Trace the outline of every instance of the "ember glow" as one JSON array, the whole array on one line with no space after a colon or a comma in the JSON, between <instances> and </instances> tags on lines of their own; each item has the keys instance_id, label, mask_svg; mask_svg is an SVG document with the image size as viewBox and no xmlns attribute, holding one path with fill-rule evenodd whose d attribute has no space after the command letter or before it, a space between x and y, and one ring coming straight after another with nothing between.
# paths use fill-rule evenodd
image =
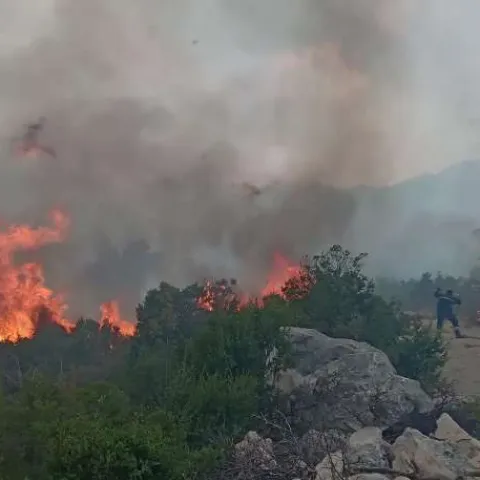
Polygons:
<instances>
[{"instance_id":1,"label":"ember glow","mask_svg":"<svg viewBox=\"0 0 480 480\"><path fill-rule=\"evenodd\" d=\"M32 228L26 225L13 225L0 235L0 341L17 341L21 338L30 338L35 332L40 314L45 311L51 320L69 329L73 326L65 317L67 306L61 295L56 294L45 285L42 266L37 263L27 263L20 265L14 265L14 254L19 251L35 250L47 244L60 242L64 239L69 226L69 218L60 211L53 211L50 216L53 226L47 227Z\"/></svg>"},{"instance_id":2,"label":"ember glow","mask_svg":"<svg viewBox=\"0 0 480 480\"><path fill-rule=\"evenodd\" d=\"M206 281L201 295L197 298L197 304L198 308L208 311L213 311L215 307L215 293L213 287L213 283L210 281Z\"/></svg>"},{"instance_id":3,"label":"ember glow","mask_svg":"<svg viewBox=\"0 0 480 480\"><path fill-rule=\"evenodd\" d=\"M103 303L100 308L101 315L100 326L109 325L118 329L122 335L127 336L133 336L135 332L135 325L132 323L122 319L121 317L119 305L117 301L114 300Z\"/></svg>"},{"instance_id":4,"label":"ember glow","mask_svg":"<svg viewBox=\"0 0 480 480\"><path fill-rule=\"evenodd\" d=\"M231 280L230 283L224 280L219 282L206 281L202 293L197 300L197 304L198 308L208 311L213 311L218 308L227 309L238 309L249 303L249 297L241 292L239 292L234 288L235 282Z\"/></svg>"}]
</instances>

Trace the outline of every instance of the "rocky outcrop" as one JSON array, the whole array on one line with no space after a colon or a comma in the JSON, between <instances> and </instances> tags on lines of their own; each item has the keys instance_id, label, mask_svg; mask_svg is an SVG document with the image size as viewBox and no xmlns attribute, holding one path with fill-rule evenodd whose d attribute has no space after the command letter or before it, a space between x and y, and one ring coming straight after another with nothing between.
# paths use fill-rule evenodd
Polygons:
<instances>
[{"instance_id":1,"label":"rocky outcrop","mask_svg":"<svg viewBox=\"0 0 480 480\"><path fill-rule=\"evenodd\" d=\"M439 440L446 440L451 442L458 443L465 441L471 443L480 448L480 441L472 437L455 422L449 415L444 413L440 417L437 422L437 428L434 433L434 437Z\"/></svg>"},{"instance_id":2,"label":"rocky outcrop","mask_svg":"<svg viewBox=\"0 0 480 480\"><path fill-rule=\"evenodd\" d=\"M441 480L454 480L459 477L468 476L469 471L478 471L480 467L480 443L465 432L448 416L443 416L438 434L446 433L449 438L442 440L430 438L413 429L407 429L395 442L392 447L394 456L393 469L415 475L420 478L437 478Z\"/></svg>"},{"instance_id":3,"label":"rocky outcrop","mask_svg":"<svg viewBox=\"0 0 480 480\"><path fill-rule=\"evenodd\" d=\"M480 475L480 442L470 436L445 413L439 420L439 424L434 439L426 436L414 429L408 428L396 440L392 446L382 439L381 430L374 427L363 428L349 437L343 449L328 452L311 463L297 456L298 450L292 449L293 463L302 467L294 471L290 469L291 475L282 475L281 464L274 456L275 447L265 449L265 445L271 445L271 441L262 440L267 443L261 446L261 439L255 437L255 444L258 448L264 475L255 478L291 478L323 480L384 480L389 479L402 480L421 479L456 480ZM254 478L250 475L244 475L237 478ZM273 470L267 472L266 465L270 465ZM244 445L250 442L245 439L240 445ZM253 438L252 432L247 436ZM265 450L269 451L265 458Z\"/></svg>"},{"instance_id":4,"label":"rocky outcrop","mask_svg":"<svg viewBox=\"0 0 480 480\"><path fill-rule=\"evenodd\" d=\"M448 404L443 408L443 412L448 414L458 425L470 435L476 438L480 438L480 422L473 414L468 407L466 409L466 402L468 405L469 398L460 398L454 403Z\"/></svg>"},{"instance_id":5,"label":"rocky outcrop","mask_svg":"<svg viewBox=\"0 0 480 480\"><path fill-rule=\"evenodd\" d=\"M480 441L472 437L447 412L438 417L443 407L435 408L432 401L417 382L397 375L386 355L368 344L345 339L332 339L314 330L291 328L290 335L293 347L293 368L280 373L275 380L285 402L285 411L278 417L287 422L282 431L286 434L271 440L250 431L235 448L234 470L221 478L260 480L264 479L339 480L457 480L480 476ZM471 425L468 417L464 423Z\"/></svg>"},{"instance_id":6,"label":"rocky outcrop","mask_svg":"<svg viewBox=\"0 0 480 480\"><path fill-rule=\"evenodd\" d=\"M354 433L349 439L344 452L344 458L348 465L364 468L389 468L393 459L391 445L384 441L382 437L382 432L379 428L373 427L366 427Z\"/></svg>"},{"instance_id":7,"label":"rocky outcrop","mask_svg":"<svg viewBox=\"0 0 480 480\"><path fill-rule=\"evenodd\" d=\"M433 409L433 402L416 381L398 376L386 354L368 344L348 339L331 338L315 330L296 328L290 328L289 333L293 349L293 368L280 372L276 378L276 386L283 395L285 412L296 428L306 431L312 428L321 431L332 429L352 432L366 426L386 427L395 423L404 415L415 409L422 413Z\"/></svg>"}]
</instances>

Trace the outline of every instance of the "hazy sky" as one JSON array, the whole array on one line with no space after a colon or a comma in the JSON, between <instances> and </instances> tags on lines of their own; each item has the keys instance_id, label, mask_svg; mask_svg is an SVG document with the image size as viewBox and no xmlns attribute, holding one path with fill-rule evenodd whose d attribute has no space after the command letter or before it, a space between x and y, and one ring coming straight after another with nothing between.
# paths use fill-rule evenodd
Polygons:
<instances>
[{"instance_id":1,"label":"hazy sky","mask_svg":"<svg viewBox=\"0 0 480 480\"><path fill-rule=\"evenodd\" d=\"M73 227L68 244L45 254L50 277L87 302L96 288L95 301L157 281L162 275L178 282L204 274L237 274L247 278L263 270L261 260L278 247L295 256L320 243L339 240L355 214L355 207L348 198L340 199L318 185L388 184L477 156L480 112L479 4L477 0L41 0L0 0L0 216L8 220L42 222L50 208L62 207L72 215ZM11 139L22 133L22 125L43 115L48 118L43 140L56 148L59 158L20 159L12 156ZM252 202L241 185L244 180L266 185L277 180L285 184L282 195ZM147 255L149 249L159 254L155 261ZM117 253L129 247L128 259Z\"/></svg>"}]
</instances>

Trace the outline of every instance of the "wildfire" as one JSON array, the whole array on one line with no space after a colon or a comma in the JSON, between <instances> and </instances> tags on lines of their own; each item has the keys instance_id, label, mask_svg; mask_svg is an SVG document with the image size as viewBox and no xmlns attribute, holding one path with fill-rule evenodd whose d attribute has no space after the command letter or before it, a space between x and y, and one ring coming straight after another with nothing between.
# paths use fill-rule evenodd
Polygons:
<instances>
[{"instance_id":1,"label":"wildfire","mask_svg":"<svg viewBox=\"0 0 480 480\"><path fill-rule=\"evenodd\" d=\"M36 263L26 263L18 266L14 264L14 254L19 251L34 250L47 244L60 242L64 239L69 226L68 216L57 210L50 214L53 227L40 227L35 229L25 225L14 225L8 228L6 232L0 234L0 341L17 341L21 338L29 338L35 333L40 314L45 311L51 320L63 326L68 329L72 329L72 324L64 316L67 306L61 295L56 294L44 284L44 278L42 266Z\"/></svg>"},{"instance_id":2,"label":"wildfire","mask_svg":"<svg viewBox=\"0 0 480 480\"><path fill-rule=\"evenodd\" d=\"M236 283L233 279L229 281L224 280L214 283L208 280L204 285L202 293L197 300L197 306L202 309L209 311L212 311L219 307L226 309L233 308L238 309L247 304L249 300L248 296L238 292L235 292L234 287Z\"/></svg>"},{"instance_id":3,"label":"wildfire","mask_svg":"<svg viewBox=\"0 0 480 480\"><path fill-rule=\"evenodd\" d=\"M67 305L62 295L55 293L46 286L42 266L38 263L31 262L18 265L14 262L15 253L20 251L35 250L47 244L63 242L70 224L68 217L58 209L50 213L52 225L35 228L25 225L15 225L8 227L6 231L0 234L0 341L10 341L15 342L23 338L31 338L41 323L46 320L60 325L70 332L75 324L66 317ZM197 302L198 307L210 311L218 308L229 308L240 309L252 299L238 290L234 280L217 282L207 282ZM304 283L301 266L290 261L276 251L273 257L273 265L265 286L260 293L260 298L254 301L261 304L263 298L273 293L284 296L283 287L290 282L305 288L302 292L310 286ZM100 327L107 325L117 328L123 336L132 336L135 332L135 324L121 318L118 300L111 300L102 304L100 308Z\"/></svg>"},{"instance_id":4,"label":"wildfire","mask_svg":"<svg viewBox=\"0 0 480 480\"><path fill-rule=\"evenodd\" d=\"M216 296L213 287L213 283L209 280L205 282L202 293L197 300L197 304L198 308L208 311L213 311L215 307L215 300Z\"/></svg>"},{"instance_id":5,"label":"wildfire","mask_svg":"<svg viewBox=\"0 0 480 480\"><path fill-rule=\"evenodd\" d=\"M0 233L0 341L10 341L15 342L23 338L31 338L34 334L43 315L50 321L59 325L70 331L74 328L74 323L65 316L67 305L62 295L56 294L46 286L42 265L33 262L17 265L14 262L15 253L22 251L35 250L47 244L62 242L65 238L70 224L68 217L58 209L50 213L52 226L48 227L31 228L27 225L12 225L4 233ZM104 303L101 307L101 319L100 326L107 324L118 328L123 335L134 335L135 326L121 318L118 303L114 301Z\"/></svg>"},{"instance_id":6,"label":"wildfire","mask_svg":"<svg viewBox=\"0 0 480 480\"><path fill-rule=\"evenodd\" d=\"M283 288L290 283L294 283L301 295L305 295L310 290L313 281L305 275L302 266L289 260L278 252L275 252L273 256L273 266L267 278L266 285L261 291L259 297L255 300L258 304L262 304L264 298L270 295L276 294L285 297ZM233 304L239 309L248 304L252 298L242 293L234 292L231 286L226 281L217 283L207 281L204 286L202 293L197 301L198 307L208 311L213 311L215 308L228 306Z\"/></svg>"},{"instance_id":7,"label":"wildfire","mask_svg":"<svg viewBox=\"0 0 480 480\"><path fill-rule=\"evenodd\" d=\"M107 325L118 328L121 334L125 336L133 336L135 332L135 325L132 323L122 319L120 314L120 310L118 302L114 300L103 303L100 308L101 315L100 326Z\"/></svg>"},{"instance_id":8,"label":"wildfire","mask_svg":"<svg viewBox=\"0 0 480 480\"><path fill-rule=\"evenodd\" d=\"M262 298L273 294L284 295L282 291L283 288L288 281L293 278L299 278L302 272L302 266L293 263L283 256L278 252L274 252L273 259L273 267L268 277L266 286L262 289L261 294Z\"/></svg>"}]
</instances>

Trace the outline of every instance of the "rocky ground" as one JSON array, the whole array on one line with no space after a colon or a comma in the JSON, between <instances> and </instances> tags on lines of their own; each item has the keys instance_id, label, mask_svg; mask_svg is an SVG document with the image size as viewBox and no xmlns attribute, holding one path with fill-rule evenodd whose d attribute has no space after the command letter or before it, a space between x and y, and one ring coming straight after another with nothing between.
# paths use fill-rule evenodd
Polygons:
<instances>
[{"instance_id":1,"label":"rocky ground","mask_svg":"<svg viewBox=\"0 0 480 480\"><path fill-rule=\"evenodd\" d=\"M294 356L294 367L281 373L275 381L285 400L276 422L266 425L259 421L259 432L249 432L241 442L236 445L232 463L221 472L220 478L230 480L296 479L309 480L461 480L480 477L480 441L468 434L464 429L474 430L455 409L446 411L445 407L435 403L421 388L418 382L398 376L385 354L367 344L344 339L333 339L313 330L293 328L291 334ZM480 393L480 382L476 375L476 358L480 354L480 327L470 327L465 332L479 339L453 340L450 344L451 357L447 369L447 376L457 381L457 387L464 393ZM451 332L446 329L444 334L451 337Z\"/></svg>"},{"instance_id":2,"label":"rocky ground","mask_svg":"<svg viewBox=\"0 0 480 480\"><path fill-rule=\"evenodd\" d=\"M476 396L480 396L480 326L474 325L463 327L464 333L472 338L460 339L453 339L453 333L450 327L445 327L444 335L449 345L449 359L445 368L445 377L454 383L456 391L461 395Z\"/></svg>"},{"instance_id":3,"label":"rocky ground","mask_svg":"<svg viewBox=\"0 0 480 480\"><path fill-rule=\"evenodd\" d=\"M342 447L318 457L318 464L309 464L297 456L296 469L286 470L276 452L275 444L270 439L261 437L255 432L249 432L242 441L236 445L235 455L238 471L243 470L242 474L231 478L246 480L280 479L289 480L299 479L319 480L464 480L480 476L480 442L469 435L456 424L449 415L443 414L438 421L438 426L431 436L427 436L412 428L408 428L391 444L383 440L381 429L374 427L366 427L355 432L347 439Z\"/></svg>"}]
</instances>

